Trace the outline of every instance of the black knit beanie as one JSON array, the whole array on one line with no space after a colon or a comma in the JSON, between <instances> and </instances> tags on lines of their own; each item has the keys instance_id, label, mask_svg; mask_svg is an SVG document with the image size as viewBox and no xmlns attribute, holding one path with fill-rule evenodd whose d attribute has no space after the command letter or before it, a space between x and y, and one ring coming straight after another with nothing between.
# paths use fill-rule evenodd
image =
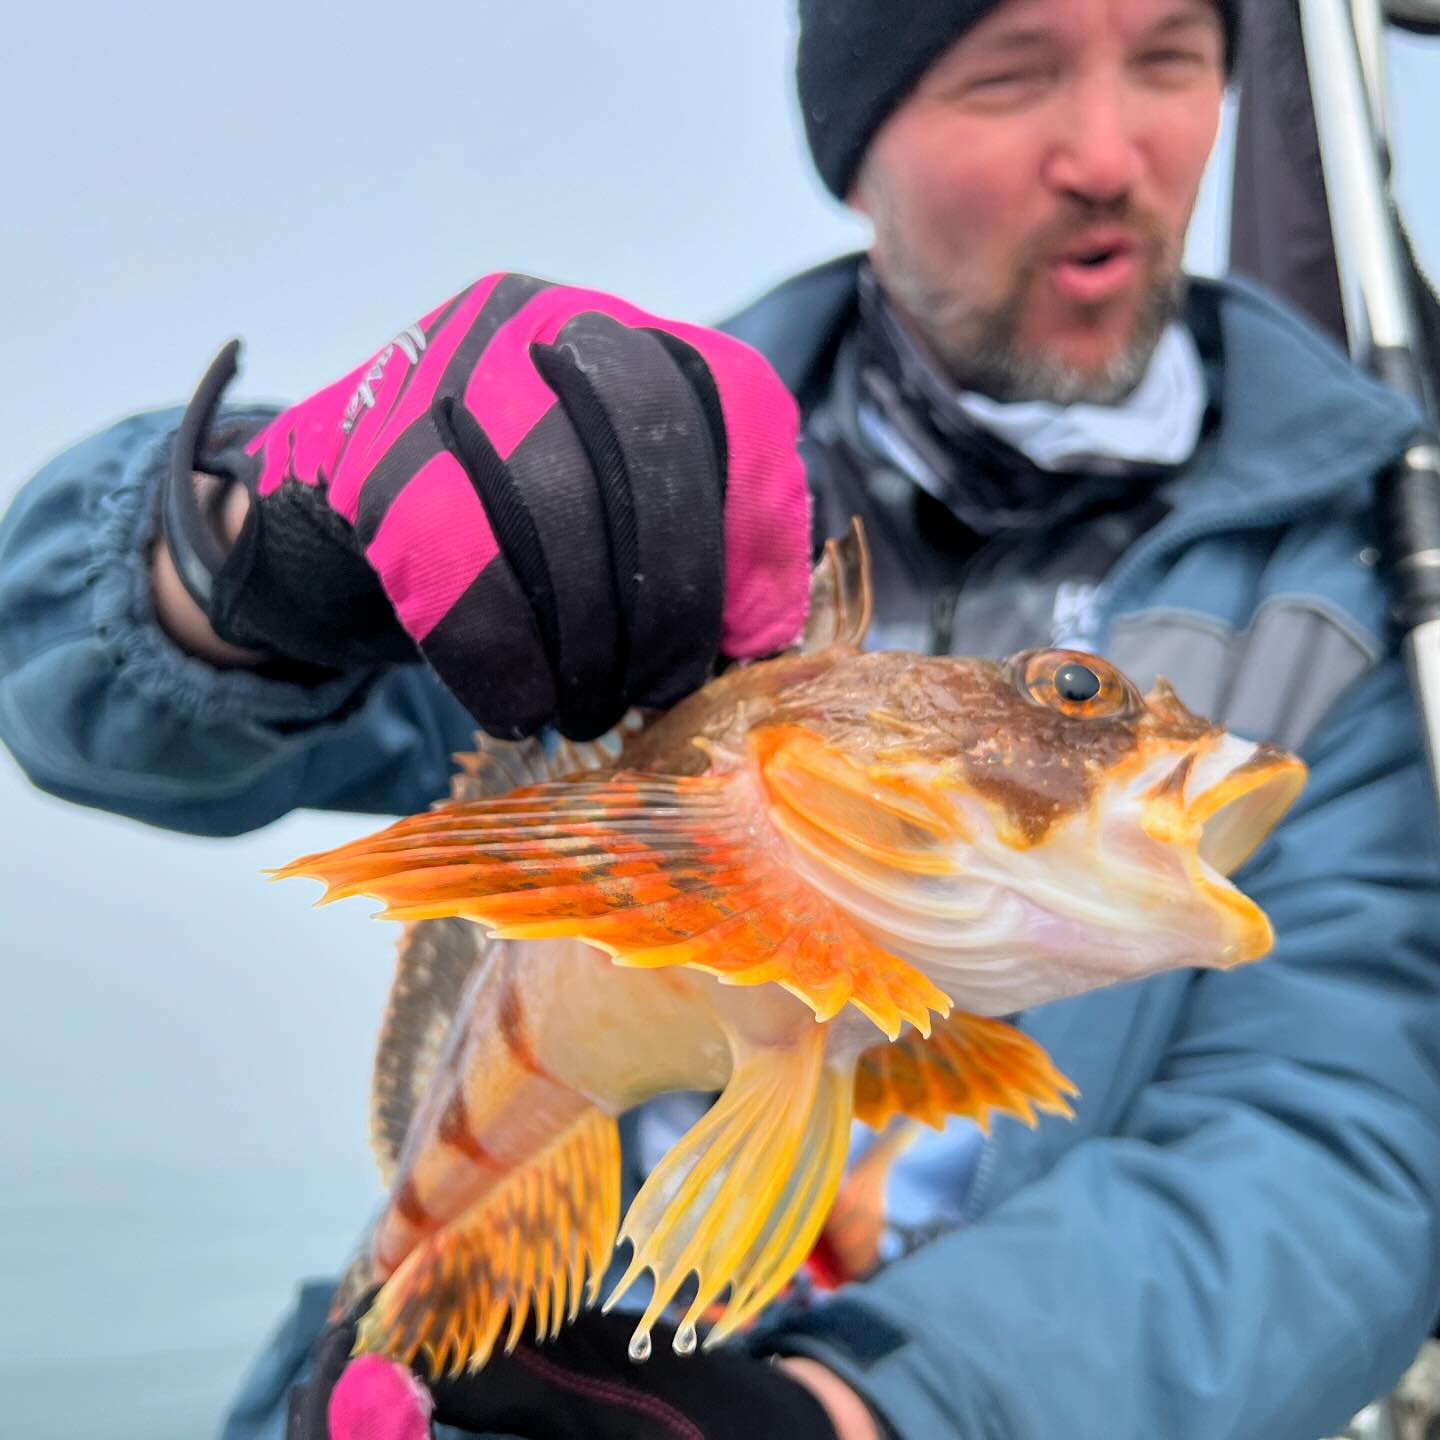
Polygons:
<instances>
[{"instance_id":1,"label":"black knit beanie","mask_svg":"<svg viewBox=\"0 0 1440 1440\"><path fill-rule=\"evenodd\" d=\"M872 137L921 79L924 73L961 35L995 9L1003 0L799 0L800 31L797 58L798 95L810 147L821 177L833 195L845 199ZM1216 0L1225 27L1228 68L1234 68L1241 0Z\"/></svg>"}]
</instances>

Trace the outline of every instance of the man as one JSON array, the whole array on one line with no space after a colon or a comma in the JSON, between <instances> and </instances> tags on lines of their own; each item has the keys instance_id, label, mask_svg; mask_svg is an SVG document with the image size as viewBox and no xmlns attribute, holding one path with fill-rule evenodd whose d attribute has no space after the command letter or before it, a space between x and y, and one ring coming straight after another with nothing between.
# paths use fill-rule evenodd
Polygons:
<instances>
[{"instance_id":1,"label":"man","mask_svg":"<svg viewBox=\"0 0 1440 1440\"><path fill-rule=\"evenodd\" d=\"M801 0L800 100L820 174L875 224L873 251L794 279L718 333L651 318L612 298L494 276L439 307L344 379L279 416L213 409L229 370L218 366L186 416L143 416L63 456L31 483L0 529L0 733L39 784L68 797L201 834L245 829L302 805L412 812L440 795L473 716L500 733L597 734L631 703L668 703L726 658L782 647L800 628L807 543L863 515L874 551L879 645L995 654L1053 640L1106 652L1142 683L1164 670L1189 704L1241 732L1299 748L1312 768L1307 795L1242 877L1280 936L1271 958L1233 974L1172 975L1019 1016L1083 1091L1076 1122L927 1137L894 1162L878 1267L829 1296L803 1286L739 1346L630 1367L619 1328L599 1316L433 1393L388 1363L349 1365L349 1330L324 1327L327 1293L310 1291L249 1381L228 1433L276 1436L294 1384L293 1435L422 1437L432 1421L525 1436L1027 1437L1058 1434L1314 1440L1397 1379L1440 1306L1440 974L1435 963L1437 842L1413 719L1367 549L1371 482L1415 433L1416 416L1275 303L1245 287L1184 282L1179 259L1238 36L1235 5L1214 0ZM631 1184L691 1113L680 1100L627 1117Z\"/></svg>"}]
</instances>

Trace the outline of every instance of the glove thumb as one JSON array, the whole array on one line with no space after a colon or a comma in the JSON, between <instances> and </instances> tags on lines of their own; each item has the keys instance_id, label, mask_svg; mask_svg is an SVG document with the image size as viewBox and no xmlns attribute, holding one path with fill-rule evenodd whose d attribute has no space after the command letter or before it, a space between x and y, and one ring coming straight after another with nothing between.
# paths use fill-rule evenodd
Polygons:
<instances>
[{"instance_id":1,"label":"glove thumb","mask_svg":"<svg viewBox=\"0 0 1440 1440\"><path fill-rule=\"evenodd\" d=\"M328 1440L433 1440L430 1419L435 1403L421 1380L410 1370L377 1354L357 1357L344 1370L331 1395L328 1406Z\"/></svg>"}]
</instances>

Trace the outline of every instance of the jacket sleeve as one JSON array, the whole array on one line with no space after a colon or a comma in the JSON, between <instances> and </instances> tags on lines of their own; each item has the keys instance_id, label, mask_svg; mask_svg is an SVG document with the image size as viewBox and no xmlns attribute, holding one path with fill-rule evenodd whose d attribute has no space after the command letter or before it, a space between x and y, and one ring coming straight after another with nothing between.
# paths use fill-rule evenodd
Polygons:
<instances>
[{"instance_id":1,"label":"jacket sleeve","mask_svg":"<svg viewBox=\"0 0 1440 1440\"><path fill-rule=\"evenodd\" d=\"M60 797L175 830L212 835L240 834L303 807L387 814L418 811L446 792L452 751L469 746L473 730L458 703L419 665L358 674L307 688L239 670L219 670L181 651L158 625L150 598L149 560L159 486L180 417L179 410L134 416L62 453L22 488L0 521L0 738L35 785Z\"/></svg>"},{"instance_id":2,"label":"jacket sleeve","mask_svg":"<svg viewBox=\"0 0 1440 1440\"><path fill-rule=\"evenodd\" d=\"M1116 1440L1307 1440L1338 1432L1358 1409L1394 1386L1440 1311L1440 875L1434 807L1401 666L1389 661L1361 681L1307 754L1313 772L1305 795L1241 881L1274 920L1279 942L1269 958L1233 973L1208 972L1190 984L1168 1051L1115 1132L1079 1142L1053 1169L967 1229L959 1229L798 1319L766 1348L814 1355L847 1377L907 1440L1047 1440L1063 1434Z\"/></svg>"}]
</instances>

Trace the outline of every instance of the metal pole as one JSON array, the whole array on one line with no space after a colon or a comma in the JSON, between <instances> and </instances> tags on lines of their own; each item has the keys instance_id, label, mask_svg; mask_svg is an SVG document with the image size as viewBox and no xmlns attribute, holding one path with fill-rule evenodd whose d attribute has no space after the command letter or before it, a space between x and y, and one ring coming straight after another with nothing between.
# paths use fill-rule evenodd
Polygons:
<instances>
[{"instance_id":1,"label":"metal pole","mask_svg":"<svg viewBox=\"0 0 1440 1440\"><path fill-rule=\"evenodd\" d=\"M1388 144L1384 129L1385 99L1367 84L1364 41L1344 0L1299 0L1302 30L1352 358L1420 405L1432 437L1437 431L1432 382L1434 360L1426 361L1413 308L1413 276L1399 239L1387 178ZM1440 446L1421 436L1380 486L1377 495L1384 567L1393 594L1395 615L1405 635L1404 651L1423 727L1432 778L1440 797ZM1371 74L1376 85L1383 85L1383 68L1374 33L1374 0L1357 0L1371 55Z\"/></svg>"},{"instance_id":2,"label":"metal pole","mask_svg":"<svg viewBox=\"0 0 1440 1440\"><path fill-rule=\"evenodd\" d=\"M1370 347L1414 349L1415 331L1405 279L1405 263L1393 229L1379 142L1372 119L1375 112L1363 72L1355 31L1343 0L1300 0L1301 22L1330 211L1352 353L1359 362L1373 369Z\"/></svg>"},{"instance_id":3,"label":"metal pole","mask_svg":"<svg viewBox=\"0 0 1440 1440\"><path fill-rule=\"evenodd\" d=\"M1388 93L1385 59L1385 37L1384 18L1381 0L1350 0L1351 17L1360 58L1363 79L1369 98L1373 132L1382 148L1380 156L1382 171L1388 181L1390 175Z\"/></svg>"}]
</instances>

